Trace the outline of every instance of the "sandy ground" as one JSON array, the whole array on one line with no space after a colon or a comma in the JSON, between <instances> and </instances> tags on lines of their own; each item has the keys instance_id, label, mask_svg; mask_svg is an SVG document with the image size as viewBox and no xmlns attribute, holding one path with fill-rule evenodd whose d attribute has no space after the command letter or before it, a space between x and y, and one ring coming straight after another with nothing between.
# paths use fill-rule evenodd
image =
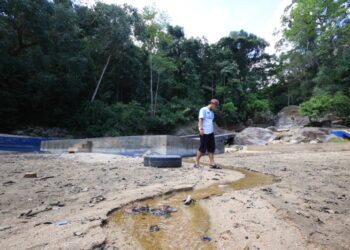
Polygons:
<instances>
[{"instance_id":1,"label":"sandy ground","mask_svg":"<svg viewBox=\"0 0 350 250\"><path fill-rule=\"evenodd\" d=\"M343 151L333 152L322 152L321 147L317 152L307 151L308 147L298 145L298 152L273 152L265 151L257 152L241 151L234 153L227 153L216 158L219 163L237 166L275 175L281 177L281 182L269 186L247 190L226 192L222 197L216 197L204 202L210 215L213 235L217 242L218 249L242 249L246 247L250 249L350 249L350 143L344 146ZM318 145L329 151L330 144Z\"/></svg>"},{"instance_id":2,"label":"sandy ground","mask_svg":"<svg viewBox=\"0 0 350 250\"><path fill-rule=\"evenodd\" d=\"M109 244L107 234L102 225L110 211L134 200L163 193L174 189L193 188L200 188L215 182L233 181L243 176L239 173L229 170L195 170L186 162L181 169L160 169L143 167L141 158L134 158L112 155L82 153L73 155L15 154L0 154L0 240L2 249L100 249ZM236 166L276 175L281 178L281 182L269 186L239 191L227 191L224 195L200 201L209 213L211 226L210 235L218 249L350 249L350 143L341 151L329 152L329 145L324 144L326 151L309 151L300 144L300 150L291 152L275 152L265 151L257 152L241 151L217 156L217 163ZM26 172L37 172L37 178L22 178Z\"/></svg>"},{"instance_id":3,"label":"sandy ground","mask_svg":"<svg viewBox=\"0 0 350 250\"><path fill-rule=\"evenodd\" d=\"M228 170L216 171L207 169L203 170L193 170L192 164L184 163L182 168L170 169L161 169L144 167L142 158L138 157L134 158L108 154L98 154L82 153L76 154L51 155L47 154L0 154L0 161L1 170L0 179L0 233L1 249L93 249L103 245L106 241L106 233L101 225L110 211L136 199L159 194L172 190L196 187L200 188L215 182L224 181L232 181L244 177L239 173ZM37 172L37 178L23 178L26 172Z\"/></svg>"}]
</instances>

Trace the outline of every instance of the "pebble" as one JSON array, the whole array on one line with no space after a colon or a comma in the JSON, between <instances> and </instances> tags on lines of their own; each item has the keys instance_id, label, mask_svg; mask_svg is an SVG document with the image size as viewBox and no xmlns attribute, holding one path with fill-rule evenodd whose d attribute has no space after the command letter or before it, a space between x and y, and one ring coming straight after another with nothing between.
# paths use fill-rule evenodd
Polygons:
<instances>
[{"instance_id":1,"label":"pebble","mask_svg":"<svg viewBox=\"0 0 350 250\"><path fill-rule=\"evenodd\" d=\"M37 173L35 172L28 172L24 174L23 178L37 178Z\"/></svg>"},{"instance_id":2,"label":"pebble","mask_svg":"<svg viewBox=\"0 0 350 250\"><path fill-rule=\"evenodd\" d=\"M149 229L150 232L155 232L160 231L160 229L158 225L151 225Z\"/></svg>"},{"instance_id":3,"label":"pebble","mask_svg":"<svg viewBox=\"0 0 350 250\"><path fill-rule=\"evenodd\" d=\"M193 203L194 201L189 194L186 198L186 199L183 200L183 201L185 205L189 205Z\"/></svg>"},{"instance_id":4,"label":"pebble","mask_svg":"<svg viewBox=\"0 0 350 250\"><path fill-rule=\"evenodd\" d=\"M8 186L13 184L16 182L9 180L11 181L7 181L3 183L3 186Z\"/></svg>"},{"instance_id":5,"label":"pebble","mask_svg":"<svg viewBox=\"0 0 350 250\"><path fill-rule=\"evenodd\" d=\"M94 204L96 204L100 202L105 200L105 197L102 195L97 195L99 196L92 197L89 202L89 203Z\"/></svg>"},{"instance_id":6,"label":"pebble","mask_svg":"<svg viewBox=\"0 0 350 250\"><path fill-rule=\"evenodd\" d=\"M4 231L12 228L10 227L12 226L2 226L1 228L0 226L0 231Z\"/></svg>"},{"instance_id":7,"label":"pebble","mask_svg":"<svg viewBox=\"0 0 350 250\"><path fill-rule=\"evenodd\" d=\"M73 235L76 236L82 236L84 234L82 232L76 231L78 232L74 232Z\"/></svg>"}]
</instances>

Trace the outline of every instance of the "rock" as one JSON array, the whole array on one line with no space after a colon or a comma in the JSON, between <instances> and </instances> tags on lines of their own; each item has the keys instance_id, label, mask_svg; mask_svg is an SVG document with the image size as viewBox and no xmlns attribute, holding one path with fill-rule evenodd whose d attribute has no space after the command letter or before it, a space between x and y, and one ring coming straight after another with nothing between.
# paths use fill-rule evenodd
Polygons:
<instances>
[{"instance_id":1,"label":"rock","mask_svg":"<svg viewBox=\"0 0 350 250\"><path fill-rule=\"evenodd\" d=\"M273 132L277 132L278 128L277 130L277 127L273 126L268 126L270 127L265 128L271 130Z\"/></svg>"},{"instance_id":2,"label":"rock","mask_svg":"<svg viewBox=\"0 0 350 250\"><path fill-rule=\"evenodd\" d=\"M250 127L245 129L241 132L236 135L234 140L235 144L242 145L265 145L269 142L275 139L275 135L271 130L257 127Z\"/></svg>"},{"instance_id":3,"label":"rock","mask_svg":"<svg viewBox=\"0 0 350 250\"><path fill-rule=\"evenodd\" d=\"M89 203L94 204L96 204L106 199L105 198L103 195L99 195L95 197L92 197L89 202Z\"/></svg>"},{"instance_id":4,"label":"rock","mask_svg":"<svg viewBox=\"0 0 350 250\"><path fill-rule=\"evenodd\" d=\"M2 226L1 228L0 226L0 231L4 231L12 228L10 227L12 226Z\"/></svg>"},{"instance_id":5,"label":"rock","mask_svg":"<svg viewBox=\"0 0 350 250\"><path fill-rule=\"evenodd\" d=\"M60 226L70 224L70 221L68 220L61 220L59 221L58 221L54 223L52 223L56 226Z\"/></svg>"},{"instance_id":6,"label":"rock","mask_svg":"<svg viewBox=\"0 0 350 250\"><path fill-rule=\"evenodd\" d=\"M50 202L49 205L52 206L62 207L66 205L65 204L59 201L55 201L57 202Z\"/></svg>"},{"instance_id":7,"label":"rock","mask_svg":"<svg viewBox=\"0 0 350 250\"><path fill-rule=\"evenodd\" d=\"M27 178L37 178L37 173L33 172L29 172L25 173L26 174L22 177Z\"/></svg>"},{"instance_id":8,"label":"rock","mask_svg":"<svg viewBox=\"0 0 350 250\"><path fill-rule=\"evenodd\" d=\"M15 183L15 182L10 180L10 181L3 182L3 186L9 186Z\"/></svg>"},{"instance_id":9,"label":"rock","mask_svg":"<svg viewBox=\"0 0 350 250\"><path fill-rule=\"evenodd\" d=\"M169 206L167 205L163 205L157 208L151 208L149 211L155 216L161 216L170 217L170 214L177 211L177 209Z\"/></svg>"},{"instance_id":10,"label":"rock","mask_svg":"<svg viewBox=\"0 0 350 250\"><path fill-rule=\"evenodd\" d=\"M126 212L131 214L144 213L148 213L150 209L148 205L146 204L138 203L134 203L136 204L133 204L131 208L126 208Z\"/></svg>"},{"instance_id":11,"label":"rock","mask_svg":"<svg viewBox=\"0 0 350 250\"><path fill-rule=\"evenodd\" d=\"M305 142L309 142L313 141L313 143L325 142L329 136L331 129L327 128L313 127L306 127L302 128L299 128L291 131L292 135L292 140L290 141L294 140L298 142L297 143Z\"/></svg>"},{"instance_id":12,"label":"rock","mask_svg":"<svg viewBox=\"0 0 350 250\"><path fill-rule=\"evenodd\" d=\"M193 203L194 201L189 194L186 198L186 199L183 200L183 201L185 205L189 205Z\"/></svg>"},{"instance_id":13,"label":"rock","mask_svg":"<svg viewBox=\"0 0 350 250\"><path fill-rule=\"evenodd\" d=\"M76 232L74 232L73 235L76 236L83 236L83 233L78 231Z\"/></svg>"},{"instance_id":14,"label":"rock","mask_svg":"<svg viewBox=\"0 0 350 250\"><path fill-rule=\"evenodd\" d=\"M46 179L54 178L54 176L44 176L46 177L42 177L38 180L42 181L40 180L48 180Z\"/></svg>"},{"instance_id":15,"label":"rock","mask_svg":"<svg viewBox=\"0 0 350 250\"><path fill-rule=\"evenodd\" d=\"M55 127L51 128L35 127L27 127L27 128L20 130L16 130L12 132L13 134L20 135L40 136L45 137L66 137L68 136L68 132L67 130Z\"/></svg>"},{"instance_id":16,"label":"rock","mask_svg":"<svg viewBox=\"0 0 350 250\"><path fill-rule=\"evenodd\" d=\"M151 225L149 229L150 232L156 232L160 231L160 229L158 225Z\"/></svg>"},{"instance_id":17,"label":"rock","mask_svg":"<svg viewBox=\"0 0 350 250\"><path fill-rule=\"evenodd\" d=\"M323 207L319 210L322 212L328 213L331 214L338 214L338 212L331 209L327 207Z\"/></svg>"},{"instance_id":18,"label":"rock","mask_svg":"<svg viewBox=\"0 0 350 250\"><path fill-rule=\"evenodd\" d=\"M32 217L40 213L47 211L52 210L52 207L46 206L48 207L40 207L36 208L33 210L31 209L25 212L21 213L19 217L28 217L26 218Z\"/></svg>"},{"instance_id":19,"label":"rock","mask_svg":"<svg viewBox=\"0 0 350 250\"><path fill-rule=\"evenodd\" d=\"M282 109L274 118L274 126L275 126L279 129L283 129L297 127L303 127L309 124L310 122L308 117L300 115L299 106L297 106L291 105L293 106L288 106Z\"/></svg>"}]
</instances>

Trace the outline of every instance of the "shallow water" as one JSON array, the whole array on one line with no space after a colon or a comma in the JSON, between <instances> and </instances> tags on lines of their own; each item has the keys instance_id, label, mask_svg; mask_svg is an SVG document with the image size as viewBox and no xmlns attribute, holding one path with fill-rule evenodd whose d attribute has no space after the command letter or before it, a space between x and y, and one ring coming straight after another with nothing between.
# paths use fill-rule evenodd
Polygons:
<instances>
[{"instance_id":1,"label":"shallow water","mask_svg":"<svg viewBox=\"0 0 350 250\"><path fill-rule=\"evenodd\" d=\"M247 189L270 184L277 182L274 176L248 170L226 166L223 167L237 171L245 175L242 179L229 183L214 184L204 188L187 191L178 192L168 195L159 196L142 202L152 208L158 207L162 205L168 205L177 209L177 212L172 213L169 218L155 216L149 213L130 214L123 208L117 211L110 216L108 222L112 231L114 226L123 228L132 238L138 242L141 247L147 250L168 249L216 249L212 241L203 241L202 238L207 235L210 228L210 219L205 209L201 206L200 201L211 197L221 195L225 192L235 190ZM183 201L189 194L196 202L188 206L184 205ZM152 225L157 225L161 230L154 232L149 230Z\"/></svg>"}]
</instances>

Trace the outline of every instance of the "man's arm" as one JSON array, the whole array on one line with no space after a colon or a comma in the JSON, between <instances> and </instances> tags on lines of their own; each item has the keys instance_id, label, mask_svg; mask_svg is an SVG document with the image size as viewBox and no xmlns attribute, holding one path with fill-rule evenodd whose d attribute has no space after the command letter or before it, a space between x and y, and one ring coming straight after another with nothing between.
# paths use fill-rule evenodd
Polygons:
<instances>
[{"instance_id":1,"label":"man's arm","mask_svg":"<svg viewBox=\"0 0 350 250\"><path fill-rule=\"evenodd\" d=\"M203 135L204 134L203 123L203 118L199 118L199 131L200 135Z\"/></svg>"}]
</instances>

